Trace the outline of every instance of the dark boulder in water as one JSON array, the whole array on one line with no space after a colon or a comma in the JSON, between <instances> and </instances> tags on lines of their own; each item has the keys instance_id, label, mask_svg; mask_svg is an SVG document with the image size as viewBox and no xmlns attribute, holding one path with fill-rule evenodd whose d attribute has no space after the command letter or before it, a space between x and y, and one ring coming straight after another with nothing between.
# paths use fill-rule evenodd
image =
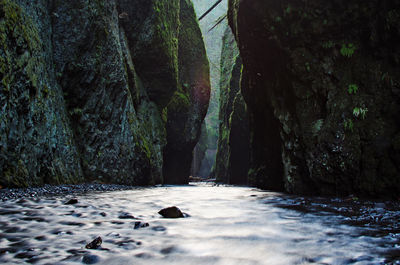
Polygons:
<instances>
[{"instance_id":1,"label":"dark boulder in water","mask_svg":"<svg viewBox=\"0 0 400 265\"><path fill-rule=\"evenodd\" d=\"M145 228L145 227L149 227L149 224L147 223L145 223L138 221L134 223L134 229Z\"/></svg>"},{"instance_id":2,"label":"dark boulder in water","mask_svg":"<svg viewBox=\"0 0 400 265\"><path fill-rule=\"evenodd\" d=\"M77 202L79 201L75 198L73 198L71 199L66 202L65 201L65 205L71 205L79 203Z\"/></svg>"},{"instance_id":3,"label":"dark boulder in water","mask_svg":"<svg viewBox=\"0 0 400 265\"><path fill-rule=\"evenodd\" d=\"M129 213L123 212L125 213L121 213L119 216L119 219L136 219L134 216Z\"/></svg>"},{"instance_id":4,"label":"dark boulder in water","mask_svg":"<svg viewBox=\"0 0 400 265\"><path fill-rule=\"evenodd\" d=\"M84 255L82 259L82 263L87 264L93 264L98 263L100 259L99 258L98 256L94 255Z\"/></svg>"},{"instance_id":5,"label":"dark boulder in water","mask_svg":"<svg viewBox=\"0 0 400 265\"><path fill-rule=\"evenodd\" d=\"M165 208L157 212L165 218L184 218L184 215L178 207L174 206L172 207Z\"/></svg>"},{"instance_id":6,"label":"dark boulder in water","mask_svg":"<svg viewBox=\"0 0 400 265\"><path fill-rule=\"evenodd\" d=\"M101 246L102 242L102 238L100 237L98 237L91 242L86 245L86 248L89 249L97 249Z\"/></svg>"}]
</instances>

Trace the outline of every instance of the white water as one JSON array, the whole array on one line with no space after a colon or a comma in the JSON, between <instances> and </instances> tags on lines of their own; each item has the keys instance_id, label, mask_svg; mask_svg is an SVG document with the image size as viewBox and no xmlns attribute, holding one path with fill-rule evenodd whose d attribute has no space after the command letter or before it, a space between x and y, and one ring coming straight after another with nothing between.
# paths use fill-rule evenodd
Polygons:
<instances>
[{"instance_id":1,"label":"white water","mask_svg":"<svg viewBox=\"0 0 400 265\"><path fill-rule=\"evenodd\" d=\"M0 217L0 264L22 264L28 261L38 264L80 264L86 255L94 255L96 264L219 264L224 265L241 264L383 264L386 251L400 250L398 246L400 235L391 231L378 235L382 228L345 224L350 217L328 211L302 211L290 209L286 206L298 205L299 199L285 195L244 187L215 186L203 184L198 185L145 188L127 191L96 193L76 196L80 203L73 205L63 205L67 198L51 198L43 199L39 202L30 201L19 203L12 201L3 202ZM191 217L179 219L164 219L156 213L161 209L173 205L177 206ZM148 228L133 229L133 223L139 220L119 219L121 212L130 213L142 221L150 224ZM99 235L103 238L102 250L86 250L84 245ZM311 201L310 207L317 205L324 209L326 204ZM27 216L41 218L45 220L26 220ZM99 215L104 211L106 216Z\"/></svg>"}]
</instances>

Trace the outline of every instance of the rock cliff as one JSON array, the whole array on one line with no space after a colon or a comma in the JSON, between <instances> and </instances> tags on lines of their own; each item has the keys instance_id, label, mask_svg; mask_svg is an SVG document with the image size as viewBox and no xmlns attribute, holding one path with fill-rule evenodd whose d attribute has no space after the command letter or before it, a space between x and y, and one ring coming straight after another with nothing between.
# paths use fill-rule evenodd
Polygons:
<instances>
[{"instance_id":1,"label":"rock cliff","mask_svg":"<svg viewBox=\"0 0 400 265\"><path fill-rule=\"evenodd\" d=\"M11 0L1 0L0 5L0 99L2 108L0 112L0 186L33 186L48 183L54 184L93 181L138 185L145 185L163 182L163 165L169 167L169 160L164 164L163 151L169 138L168 125L173 122L173 110L167 112L176 101L176 95L186 83L190 85L186 90L188 101L176 107L189 108L185 120L193 121L189 138L194 142L200 131L200 125L204 117L199 110L208 104L207 85L200 86L192 80L202 80L201 84L208 84L208 62L204 60L197 64L191 59L185 60L182 46L195 47L197 59L206 54L201 48L202 40L197 24L186 21L197 21L193 12L187 12L192 2L175 0L166 1L152 0L47 1ZM191 67L198 67L200 77L190 73ZM185 142L176 144L190 149ZM190 31L192 36L181 37ZM196 42L190 46L192 37ZM185 161L178 166L186 166Z\"/></svg>"},{"instance_id":2,"label":"rock cliff","mask_svg":"<svg viewBox=\"0 0 400 265\"><path fill-rule=\"evenodd\" d=\"M180 0L180 6L181 10L180 15L181 28L179 34L179 81L178 90L176 91L166 109L167 121L167 144L164 151L164 165L163 170L166 183L179 184L188 183L193 155L193 150L200 137L201 129L204 118L207 112L210 96L210 88L209 65L203 40L192 3L187 0Z\"/></svg>"},{"instance_id":3,"label":"rock cliff","mask_svg":"<svg viewBox=\"0 0 400 265\"><path fill-rule=\"evenodd\" d=\"M233 35L231 29L227 26L223 38L223 46L221 56L220 102L219 120L220 120L218 147L215 169L215 175L218 181L231 184L247 184L248 180L247 175L249 168L249 122L247 108L240 90L240 84L242 67L242 63L236 43Z\"/></svg>"},{"instance_id":4,"label":"rock cliff","mask_svg":"<svg viewBox=\"0 0 400 265\"><path fill-rule=\"evenodd\" d=\"M388 0L381 1L375 0L366 2L337 0L331 1L313 0L309 1L277 0L229 0L229 23L234 32L243 62L242 91L249 110L251 138L250 142L251 158L249 176L259 187L298 193L344 195L353 193L372 196L388 195L397 196L400 190L400 114L400 45L400 2Z\"/></svg>"}]
</instances>

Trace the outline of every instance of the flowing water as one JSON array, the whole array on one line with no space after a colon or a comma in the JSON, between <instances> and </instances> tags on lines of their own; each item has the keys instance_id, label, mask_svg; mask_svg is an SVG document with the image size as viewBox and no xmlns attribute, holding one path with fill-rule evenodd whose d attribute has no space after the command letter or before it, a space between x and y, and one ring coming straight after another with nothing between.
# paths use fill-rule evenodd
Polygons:
<instances>
[{"instance_id":1,"label":"flowing water","mask_svg":"<svg viewBox=\"0 0 400 265\"><path fill-rule=\"evenodd\" d=\"M68 197L44 197L38 200L11 200L3 202L0 209L0 264L22 264L26 263L47 264L242 264L400 264L400 212L396 204L351 200L297 197L245 187L214 186L207 183L185 186L169 186L100 193L96 192L75 196L79 202L73 205L64 205ZM191 217L178 219L165 219L157 214L160 209L175 205ZM98 236L104 241L100 249L90 250L84 246ZM135 222L148 223L148 227L135 228Z\"/></svg>"}]
</instances>

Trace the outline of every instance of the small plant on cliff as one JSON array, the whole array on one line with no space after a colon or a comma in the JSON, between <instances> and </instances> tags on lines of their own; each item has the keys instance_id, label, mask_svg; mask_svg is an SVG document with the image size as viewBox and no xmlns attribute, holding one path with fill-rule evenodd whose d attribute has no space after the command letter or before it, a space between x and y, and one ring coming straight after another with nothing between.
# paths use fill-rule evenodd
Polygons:
<instances>
[{"instance_id":1,"label":"small plant on cliff","mask_svg":"<svg viewBox=\"0 0 400 265\"><path fill-rule=\"evenodd\" d=\"M284 10L284 14L287 15L291 13L292 9L291 5L289 4L287 8Z\"/></svg>"},{"instance_id":2,"label":"small plant on cliff","mask_svg":"<svg viewBox=\"0 0 400 265\"><path fill-rule=\"evenodd\" d=\"M346 57L351 58L354 53L356 49L355 45L352 43L348 43L350 44L343 44L341 49L340 51L343 56Z\"/></svg>"},{"instance_id":3,"label":"small plant on cliff","mask_svg":"<svg viewBox=\"0 0 400 265\"><path fill-rule=\"evenodd\" d=\"M309 62L307 62L305 63L305 67L308 73L309 72L311 71L311 67Z\"/></svg>"},{"instance_id":4,"label":"small plant on cliff","mask_svg":"<svg viewBox=\"0 0 400 265\"><path fill-rule=\"evenodd\" d=\"M336 44L332 41L326 41L328 42L324 42L322 45L322 46L324 49L328 49L334 47L335 45Z\"/></svg>"},{"instance_id":5,"label":"small plant on cliff","mask_svg":"<svg viewBox=\"0 0 400 265\"><path fill-rule=\"evenodd\" d=\"M362 119L365 119L366 117L367 111L368 113L368 108L363 108L355 107L353 110L353 115L357 118L361 116Z\"/></svg>"},{"instance_id":6,"label":"small plant on cliff","mask_svg":"<svg viewBox=\"0 0 400 265\"><path fill-rule=\"evenodd\" d=\"M345 119L344 126L345 130L352 131L353 131L353 129L354 125L352 120L351 119L347 119L346 121Z\"/></svg>"},{"instance_id":7,"label":"small plant on cliff","mask_svg":"<svg viewBox=\"0 0 400 265\"><path fill-rule=\"evenodd\" d=\"M73 110L69 112L71 116L75 115L79 117L83 115L83 110L80 108L74 108Z\"/></svg>"},{"instance_id":8,"label":"small plant on cliff","mask_svg":"<svg viewBox=\"0 0 400 265\"><path fill-rule=\"evenodd\" d=\"M358 86L355 84L350 84L348 87L348 93L351 94L356 94L358 90Z\"/></svg>"}]
</instances>

